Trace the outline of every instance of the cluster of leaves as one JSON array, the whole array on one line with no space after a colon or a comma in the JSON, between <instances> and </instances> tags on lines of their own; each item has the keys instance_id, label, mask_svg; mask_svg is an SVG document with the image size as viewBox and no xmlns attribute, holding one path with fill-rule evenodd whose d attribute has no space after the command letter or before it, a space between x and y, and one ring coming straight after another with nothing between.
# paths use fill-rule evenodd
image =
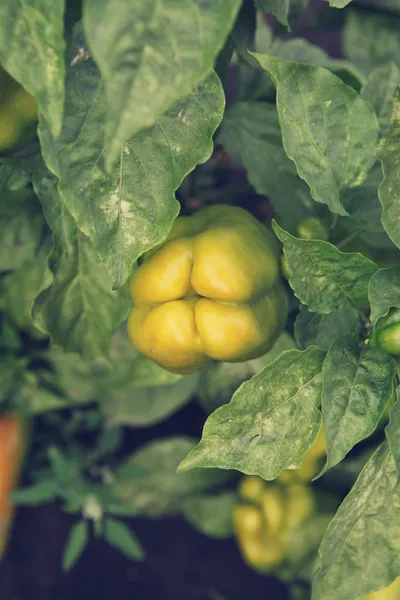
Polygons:
<instances>
[{"instance_id":1,"label":"cluster of leaves","mask_svg":"<svg viewBox=\"0 0 400 600\"><path fill-rule=\"evenodd\" d=\"M182 0L150 2L84 0L75 12L75 3L3 0L0 9L0 64L39 100L39 144L0 160L0 353L0 401L3 408L79 422L82 430L93 415L97 437L89 457L73 431L64 443L46 439L30 472L31 485L15 494L16 501L30 503L62 498L66 509L81 515L67 543L64 566L70 568L84 547L91 521L95 532L136 559L143 553L131 530L113 516L142 515L151 517L180 512L206 533L222 537L231 534L230 515L235 493L217 488L237 470L272 480L284 469L296 467L324 425L328 457L322 474L339 464L355 446L373 434L389 404L397 380L395 360L366 342L369 332L391 307L400 307L400 196L398 161L400 146L400 1L380 2L390 13L354 8L349 0L329 0L319 23L337 7L343 23L343 59L334 59L308 41L285 36L309 0ZM275 212L274 231L282 244L292 277L295 340L285 332L269 355L241 365L211 364L197 376L174 376L131 350L123 324L130 310L129 281L142 254L164 240L181 207L175 196L184 197L189 173L210 158L217 137L237 165L242 165L255 192L268 198ZM394 403L384 440L369 460L327 530L320 549L320 566L314 581L313 600L357 600L400 575L398 531L400 454L398 430L400 403ZM114 460L123 443L122 426L142 427L158 423L185 405L195 394L208 415L201 442L181 437L154 441L117 465ZM330 241L302 240L295 236L298 220L313 214L330 222ZM226 110L222 83L231 64L237 73L235 99ZM264 12L276 19L275 32L265 23Z\"/></svg>"}]
</instances>

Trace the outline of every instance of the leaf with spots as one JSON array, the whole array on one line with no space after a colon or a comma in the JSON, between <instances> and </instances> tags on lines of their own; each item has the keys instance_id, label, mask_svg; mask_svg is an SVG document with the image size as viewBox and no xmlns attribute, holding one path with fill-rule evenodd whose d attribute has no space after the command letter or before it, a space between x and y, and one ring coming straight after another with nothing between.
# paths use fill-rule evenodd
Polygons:
<instances>
[{"instance_id":1,"label":"leaf with spots","mask_svg":"<svg viewBox=\"0 0 400 600\"><path fill-rule=\"evenodd\" d=\"M296 296L309 307L310 311L324 314L343 307L351 303L357 307L366 305L368 298L368 285L371 278L378 268L371 260L358 253L343 253L330 243L316 240L302 240L294 237L282 229L274 222L273 227L277 236L284 245L284 252L292 275L289 281Z\"/></svg>"},{"instance_id":2,"label":"leaf with spots","mask_svg":"<svg viewBox=\"0 0 400 600\"><path fill-rule=\"evenodd\" d=\"M61 135L54 140L46 123L42 125L40 135L44 159L52 172L59 177L58 192L80 230L88 237L110 273L114 287L120 287L131 275L135 261L145 252L165 239L179 210L179 204L175 198L175 192L186 175L199 163L206 161L213 151L212 137L222 118L224 103L222 85L214 72L188 97L178 100L153 127L141 131L125 145L116 164L109 175L104 172L103 149L104 123L107 109L104 91L99 72L93 60L82 60L68 68L66 83L66 111ZM75 33L75 44L84 44L78 27Z\"/></svg>"},{"instance_id":3,"label":"leaf with spots","mask_svg":"<svg viewBox=\"0 0 400 600\"><path fill-rule=\"evenodd\" d=\"M51 173L38 169L34 177L34 187L42 206L47 221L54 233L54 246L48 258L47 267L40 292L36 298L32 311L33 324L41 331L49 334L53 343L67 351L80 353L84 358L91 359L108 356L113 332L126 317L130 307L130 302L128 286L113 291L110 277L87 237L77 229L75 222L61 200L56 188L57 180Z\"/></svg>"},{"instance_id":4,"label":"leaf with spots","mask_svg":"<svg viewBox=\"0 0 400 600\"><path fill-rule=\"evenodd\" d=\"M338 464L356 444L373 433L377 426L393 394L393 382L396 372L396 365L394 359L381 350L367 345L360 348L355 340L343 336L336 339L333 343L325 359L323 369L323 380L322 413L327 451L327 461L322 473Z\"/></svg>"},{"instance_id":5,"label":"leaf with spots","mask_svg":"<svg viewBox=\"0 0 400 600\"><path fill-rule=\"evenodd\" d=\"M105 161L107 170L111 171L112 164L116 161L121 147L129 140L136 136L140 130L154 125L175 102L189 93L210 73L218 53L222 48L233 24L240 5L240 0L215 0L205 2L201 0L147 0L133 3L129 0L85 0L83 14L84 27L90 50L101 71L105 83L108 105L105 135L106 154Z\"/></svg>"},{"instance_id":6,"label":"leaf with spots","mask_svg":"<svg viewBox=\"0 0 400 600\"><path fill-rule=\"evenodd\" d=\"M224 469L236 469L247 474L255 474L272 481L283 469L300 467L303 455L316 439L320 426L321 416L318 408L321 397L322 380L321 373L325 353L313 345L305 351L293 350L284 351L278 358L250 380L242 384L233 396L230 403L219 408L209 416L205 424L201 441L180 464L179 471L184 471L197 467L216 467Z\"/></svg>"},{"instance_id":7,"label":"leaf with spots","mask_svg":"<svg viewBox=\"0 0 400 600\"><path fill-rule=\"evenodd\" d=\"M362 600L372 592L389 585L400 573L400 490L397 480L397 471L395 461L386 441L376 451L361 472L353 488L340 507L328 527L319 549L320 565L313 582L312 600Z\"/></svg>"},{"instance_id":8,"label":"leaf with spots","mask_svg":"<svg viewBox=\"0 0 400 600\"><path fill-rule=\"evenodd\" d=\"M327 205L331 212L341 215L347 215L341 197L344 190L361 185L365 180L376 159L376 146L379 128L377 118L370 104L361 98L355 90L345 84L337 77L325 69L279 59L271 55L263 54L253 54L261 66L271 77L277 90L277 106L282 133L283 146L289 158L294 161L299 176L307 182L314 200Z\"/></svg>"}]
</instances>

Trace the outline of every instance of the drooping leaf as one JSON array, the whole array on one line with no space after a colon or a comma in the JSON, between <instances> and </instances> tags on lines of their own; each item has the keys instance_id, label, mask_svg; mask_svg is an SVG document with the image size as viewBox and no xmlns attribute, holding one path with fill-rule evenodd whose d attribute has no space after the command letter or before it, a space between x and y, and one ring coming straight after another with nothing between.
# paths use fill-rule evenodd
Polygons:
<instances>
[{"instance_id":1,"label":"drooping leaf","mask_svg":"<svg viewBox=\"0 0 400 600\"><path fill-rule=\"evenodd\" d=\"M118 479L113 486L115 493L126 504L136 509L137 514L152 517L157 517L167 514L180 513L184 500L196 493L206 490L232 477L230 472L219 470L196 470L189 473L179 474L175 471L181 461L193 447L195 441L185 437L172 437L161 440L155 440L140 449L123 463L122 467L128 466L147 469L147 473L141 477Z\"/></svg>"},{"instance_id":2,"label":"drooping leaf","mask_svg":"<svg viewBox=\"0 0 400 600\"><path fill-rule=\"evenodd\" d=\"M48 267L40 293L36 298L32 313L34 325L42 331L49 334L54 343L69 352L77 352L89 359L95 359L102 355L107 357L113 332L126 317L130 305L129 292L126 286L113 292L111 282L105 267L94 250L88 238L76 228L76 224L61 200L56 188L56 181L53 176L40 174L34 181L35 189L42 204L46 218L55 234L55 243L48 262Z\"/></svg>"},{"instance_id":3,"label":"drooping leaf","mask_svg":"<svg viewBox=\"0 0 400 600\"><path fill-rule=\"evenodd\" d=\"M323 379L322 412L327 452L327 459L323 472L339 463L347 454L353 446L373 433L377 426L393 394L393 382L396 372L396 365L394 360L384 352L377 348L366 345L360 348L356 341L344 336L336 339L333 343L325 359L322 373Z\"/></svg>"},{"instance_id":4,"label":"drooping leaf","mask_svg":"<svg viewBox=\"0 0 400 600\"><path fill-rule=\"evenodd\" d=\"M205 3L199 0L170 0L138 2L132 4L129 0L89 0L84 4L83 19L89 47L104 79L108 103L105 134L105 164L109 172L122 147L136 136L140 130L154 125L175 102L189 93L209 74L231 28L240 5L240 0L217 0Z\"/></svg>"},{"instance_id":5,"label":"drooping leaf","mask_svg":"<svg viewBox=\"0 0 400 600\"><path fill-rule=\"evenodd\" d=\"M372 104L378 117L381 132L384 133L389 126L391 119L393 108L393 100L397 86L400 84L400 71L394 61L377 68L371 72L366 83L361 90L361 96Z\"/></svg>"},{"instance_id":6,"label":"drooping leaf","mask_svg":"<svg viewBox=\"0 0 400 600\"><path fill-rule=\"evenodd\" d=\"M65 50L64 33L64 0L52 0L49 4L48 0L2 0L0 7L0 63L23 87L37 98L40 111L49 123L53 135L57 136L61 131L64 100L64 54Z\"/></svg>"},{"instance_id":7,"label":"drooping leaf","mask_svg":"<svg viewBox=\"0 0 400 600\"><path fill-rule=\"evenodd\" d=\"M398 34L400 23L400 19L393 15L388 15L377 11L355 10L348 11L343 32L343 47L345 56L363 72L367 75L378 67L385 66L393 60L400 69L400 42Z\"/></svg>"},{"instance_id":8,"label":"drooping leaf","mask_svg":"<svg viewBox=\"0 0 400 600\"><path fill-rule=\"evenodd\" d=\"M300 14L304 11L310 0L255 0L256 7L259 10L273 14L277 19L281 23L290 29L290 27Z\"/></svg>"},{"instance_id":9,"label":"drooping leaf","mask_svg":"<svg viewBox=\"0 0 400 600\"><path fill-rule=\"evenodd\" d=\"M40 134L43 156L51 171L59 177L58 189L63 202L75 220L78 227L89 239L110 273L114 287L119 287L131 276L136 259L146 251L165 239L180 208L174 193L186 175L198 164L207 160L212 153L212 137L222 118L224 106L224 97L221 83L214 72L189 95L176 101L153 127L141 131L126 143L117 162L108 176L104 170L103 130L107 107L99 72L94 62L89 59L74 64L68 70L66 82L66 108L63 128L59 137L54 140L46 123L42 123ZM74 44L82 44L80 31L77 27Z\"/></svg>"},{"instance_id":10,"label":"drooping leaf","mask_svg":"<svg viewBox=\"0 0 400 600\"><path fill-rule=\"evenodd\" d=\"M129 527L121 521L107 517L104 524L104 537L108 543L120 550L124 555L135 560L144 560L145 554L138 540Z\"/></svg>"},{"instance_id":11,"label":"drooping leaf","mask_svg":"<svg viewBox=\"0 0 400 600\"><path fill-rule=\"evenodd\" d=\"M374 274L370 281L368 291L371 308L370 319L374 326L379 318L386 315L389 311L390 307L400 308L400 265L394 265L386 269L380 269Z\"/></svg>"},{"instance_id":12,"label":"drooping leaf","mask_svg":"<svg viewBox=\"0 0 400 600\"><path fill-rule=\"evenodd\" d=\"M308 346L315 345L323 350L328 351L333 341L338 337L344 335L349 335L356 337L360 329L360 316L356 308L349 304L345 304L342 308L333 310L326 314L321 314L308 311L306 307L302 306L299 314L296 319L294 330L296 340L300 349L306 349Z\"/></svg>"},{"instance_id":13,"label":"drooping leaf","mask_svg":"<svg viewBox=\"0 0 400 600\"><path fill-rule=\"evenodd\" d=\"M397 483L397 474L396 465L387 443L383 443L377 450L362 471L356 483L331 522L323 539L319 550L321 566L314 580L312 600L361 600L371 592L389 585L400 573L400 489Z\"/></svg>"},{"instance_id":14,"label":"drooping leaf","mask_svg":"<svg viewBox=\"0 0 400 600\"><path fill-rule=\"evenodd\" d=\"M382 164L384 178L379 188L379 198L382 205L382 223L387 233L396 246L400 248L400 171L399 166L400 162L398 149L400 144L400 85L396 90L393 101L393 110L391 123L385 135L381 140L378 147L378 157Z\"/></svg>"},{"instance_id":15,"label":"drooping leaf","mask_svg":"<svg viewBox=\"0 0 400 600\"><path fill-rule=\"evenodd\" d=\"M372 276L379 268L371 260L358 253L342 253L334 246L328 242L298 239L281 229L277 224L273 222L273 227L277 237L284 243L284 251L292 276L289 281L296 296L314 312L324 314L343 307L349 303L354 304L365 303L368 297L368 284Z\"/></svg>"},{"instance_id":16,"label":"drooping leaf","mask_svg":"<svg viewBox=\"0 0 400 600\"><path fill-rule=\"evenodd\" d=\"M219 494L211 495L194 496L186 501L183 506L183 513L185 517L191 525L204 534L210 537L219 539L230 538L233 534L233 522L232 517L233 509L238 500L236 493L231 491L227 491Z\"/></svg>"},{"instance_id":17,"label":"drooping leaf","mask_svg":"<svg viewBox=\"0 0 400 600\"><path fill-rule=\"evenodd\" d=\"M299 176L307 182L314 200L327 205L331 212L341 215L347 215L341 200L342 190L360 185L366 178L376 159L376 145L378 133L378 124L376 116L369 103L362 99L356 92L327 70L282 60L270 55L254 54L260 64L271 76L277 89L277 106L282 133L283 146L288 157L295 162Z\"/></svg>"},{"instance_id":18,"label":"drooping leaf","mask_svg":"<svg viewBox=\"0 0 400 600\"><path fill-rule=\"evenodd\" d=\"M285 351L278 358L250 380L242 384L232 398L230 403L222 406L209 416L205 424L201 441L180 464L179 471L185 471L197 467L218 467L222 469L234 468L248 474L256 474L267 480L274 479L283 469L299 467L304 453L316 439L320 425L320 413L318 409L321 395L321 371L325 353L314 346L303 352L296 350Z\"/></svg>"}]
</instances>

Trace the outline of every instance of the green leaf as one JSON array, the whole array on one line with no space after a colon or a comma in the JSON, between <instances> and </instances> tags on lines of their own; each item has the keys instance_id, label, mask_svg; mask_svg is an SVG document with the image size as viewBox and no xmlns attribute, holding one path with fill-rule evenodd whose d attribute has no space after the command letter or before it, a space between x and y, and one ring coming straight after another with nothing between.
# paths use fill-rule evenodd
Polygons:
<instances>
[{"instance_id":1,"label":"green leaf","mask_svg":"<svg viewBox=\"0 0 400 600\"><path fill-rule=\"evenodd\" d=\"M388 586L400 573L400 489L397 483L397 472L395 462L387 444L383 443L378 449L364 468L350 493L344 501L330 524L319 549L321 566L314 580L312 600L348 600L352 598L360 600L373 591Z\"/></svg>"},{"instance_id":2,"label":"green leaf","mask_svg":"<svg viewBox=\"0 0 400 600\"><path fill-rule=\"evenodd\" d=\"M338 464L356 444L373 433L377 426L393 394L393 382L396 372L396 362L382 350L367 345L360 348L356 341L343 336L334 341L325 359L322 373L323 379L322 412L327 452L327 460L322 473Z\"/></svg>"},{"instance_id":3,"label":"green leaf","mask_svg":"<svg viewBox=\"0 0 400 600\"><path fill-rule=\"evenodd\" d=\"M51 245L50 237L46 236L39 251L34 260L26 262L19 268L1 279L0 284L0 292L2 300L2 306L18 329L22 329L26 331L33 337L41 337L41 333L34 327L31 318L31 310L35 299L40 289L43 279L46 267L46 261Z\"/></svg>"},{"instance_id":4,"label":"green leaf","mask_svg":"<svg viewBox=\"0 0 400 600\"><path fill-rule=\"evenodd\" d=\"M167 418L188 403L197 386L198 381L197 374L186 376L173 383L166 385L149 384L149 387L138 387L137 383L134 378L129 382L124 382L117 387L112 386L100 397L100 406L108 426L123 425L129 425L137 427L144 427L158 423Z\"/></svg>"},{"instance_id":5,"label":"green leaf","mask_svg":"<svg viewBox=\"0 0 400 600\"><path fill-rule=\"evenodd\" d=\"M88 238L76 228L76 224L63 204L57 191L55 178L49 174L44 176L40 175L34 181L35 190L42 204L46 219L55 233L54 246L48 261L48 269L43 283L41 292L36 298L32 313L35 326L45 333L49 334L54 343L69 352L78 352L85 358L92 359L108 355L113 331L126 317L131 305L128 286L116 291L112 291L112 284L105 267L94 250Z\"/></svg>"},{"instance_id":6,"label":"green leaf","mask_svg":"<svg viewBox=\"0 0 400 600\"><path fill-rule=\"evenodd\" d=\"M397 86L400 84L400 72L394 61L377 68L371 72L366 83L363 87L360 95L366 100L372 104L378 117L381 133L385 132L389 127L391 119L393 107L393 100Z\"/></svg>"},{"instance_id":7,"label":"green leaf","mask_svg":"<svg viewBox=\"0 0 400 600\"><path fill-rule=\"evenodd\" d=\"M65 72L64 61L65 44L64 39L64 0L58 0L16 0L2 0L0 8L0 63L21 85L37 98L40 111L49 122L53 135L57 136L61 129L64 99L64 76Z\"/></svg>"},{"instance_id":8,"label":"green leaf","mask_svg":"<svg viewBox=\"0 0 400 600\"><path fill-rule=\"evenodd\" d=\"M290 27L301 13L305 10L310 0L255 0L256 8L261 11L268 12L274 15L281 24L285 25L290 31Z\"/></svg>"},{"instance_id":9,"label":"green leaf","mask_svg":"<svg viewBox=\"0 0 400 600\"><path fill-rule=\"evenodd\" d=\"M217 0L205 3L198 0L167 0L132 3L127 0L121 4L120 0L88 0L84 5L83 18L86 35L90 50L104 78L109 108L106 119L105 137L106 153L105 163L108 171L116 160L122 146L138 134L140 130L154 125L161 116L179 99L191 91L209 74L231 28L240 5L239 0Z\"/></svg>"},{"instance_id":10,"label":"green leaf","mask_svg":"<svg viewBox=\"0 0 400 600\"><path fill-rule=\"evenodd\" d=\"M117 481L113 487L114 493L125 503L136 510L138 514L155 518L168 514L180 513L183 501L194 494L208 489L232 477L230 472L218 470L196 470L189 473L179 474L175 471L182 460L194 446L194 441L186 437L173 437L151 442L140 449L123 463L124 466L137 467L147 469L147 473L140 477Z\"/></svg>"},{"instance_id":11,"label":"green leaf","mask_svg":"<svg viewBox=\"0 0 400 600\"><path fill-rule=\"evenodd\" d=\"M381 14L377 11L361 10L348 11L343 33L343 46L345 56L363 72L367 75L377 67L384 66L393 60L400 69L400 40L398 34L400 26L400 19L393 15Z\"/></svg>"},{"instance_id":12,"label":"green leaf","mask_svg":"<svg viewBox=\"0 0 400 600\"><path fill-rule=\"evenodd\" d=\"M275 479L283 469L300 467L302 456L315 440L319 430L321 417L318 407L321 396L321 371L325 353L314 346L303 352L296 350L288 350L249 381L243 383L233 396L230 403L219 408L208 418L205 424L201 441L182 462L179 466L179 472L198 467L218 467L222 469L236 469L247 474L256 474L267 480Z\"/></svg>"},{"instance_id":13,"label":"green leaf","mask_svg":"<svg viewBox=\"0 0 400 600\"><path fill-rule=\"evenodd\" d=\"M284 251L292 276L289 280L295 294L303 304L307 305L311 311L324 314L346 306L349 302L356 305L365 302L368 297L368 284L372 276L379 268L371 260L358 253L342 253L334 246L327 242L308 240L301 240L292 236L283 230L274 221L273 228L277 236L284 245Z\"/></svg>"},{"instance_id":14,"label":"green leaf","mask_svg":"<svg viewBox=\"0 0 400 600\"><path fill-rule=\"evenodd\" d=\"M14 491L12 495L12 502L19 505L39 505L54 500L57 496L57 490L54 481L45 479L38 483L26 488L20 488Z\"/></svg>"},{"instance_id":15,"label":"green leaf","mask_svg":"<svg viewBox=\"0 0 400 600\"><path fill-rule=\"evenodd\" d=\"M89 536L87 522L82 520L72 526L63 553L62 562L63 570L68 571L72 569L87 545Z\"/></svg>"},{"instance_id":16,"label":"green leaf","mask_svg":"<svg viewBox=\"0 0 400 600\"><path fill-rule=\"evenodd\" d=\"M358 335L361 326L359 313L351 304L345 304L342 308L333 310L329 313L325 314L320 314L308 311L306 307L302 306L295 322L294 331L296 340L300 349L306 349L308 346L315 345L323 350L328 351L335 338L344 335L350 335L354 337Z\"/></svg>"},{"instance_id":17,"label":"green leaf","mask_svg":"<svg viewBox=\"0 0 400 600\"><path fill-rule=\"evenodd\" d=\"M238 498L235 492L228 491L215 495L211 495L195 496L187 500L183 506L183 513L188 522L196 529L208 536L213 538L222 539L232 537L233 533L233 525L232 514L234 506L238 503Z\"/></svg>"},{"instance_id":18,"label":"green leaf","mask_svg":"<svg viewBox=\"0 0 400 600\"><path fill-rule=\"evenodd\" d=\"M380 269L371 278L368 291L371 308L370 319L373 326L375 326L378 319L388 314L390 307L400 308L400 265L395 265L386 269Z\"/></svg>"},{"instance_id":19,"label":"green leaf","mask_svg":"<svg viewBox=\"0 0 400 600\"><path fill-rule=\"evenodd\" d=\"M368 174L367 179L359 186L344 190L341 197L348 216L341 219L341 223L347 228L353 231L367 232L366 237L366 243L371 240L370 232L375 232L382 233L384 230L381 220L381 215L382 209L378 194L378 190L383 178L381 163L377 161Z\"/></svg>"},{"instance_id":20,"label":"green leaf","mask_svg":"<svg viewBox=\"0 0 400 600\"><path fill-rule=\"evenodd\" d=\"M282 145L282 139L276 107L270 103L252 102L237 102L226 112L222 126L224 133L240 157L246 170L248 179L258 194L267 195L283 226L290 230L295 231L297 224L301 219L314 213L315 207L306 184L299 178L294 163L288 159Z\"/></svg>"},{"instance_id":21,"label":"green leaf","mask_svg":"<svg viewBox=\"0 0 400 600\"><path fill-rule=\"evenodd\" d=\"M398 482L400 479L400 446L399 442L400 436L400 404L399 400L400 396L400 388L398 387L396 391L397 400L393 406L390 411L389 422L385 429L386 437L396 465L398 476Z\"/></svg>"},{"instance_id":22,"label":"green leaf","mask_svg":"<svg viewBox=\"0 0 400 600\"><path fill-rule=\"evenodd\" d=\"M0 270L12 270L20 268L28 261L34 259L46 230L46 226L40 205L33 193L27 189L11 190L7 187L5 182L0 180ZM0 177L4 166L0 163Z\"/></svg>"},{"instance_id":23,"label":"green leaf","mask_svg":"<svg viewBox=\"0 0 400 600\"><path fill-rule=\"evenodd\" d=\"M104 524L104 537L108 542L110 544L122 552L126 556L135 560L144 560L145 554L138 540L129 527L120 521L106 517Z\"/></svg>"},{"instance_id":24,"label":"green leaf","mask_svg":"<svg viewBox=\"0 0 400 600\"><path fill-rule=\"evenodd\" d=\"M356 92L327 70L296 63L280 60L270 55L254 54L260 64L271 76L277 89L277 105L282 134L283 146L289 158L295 162L299 175L309 185L311 194L314 200L327 205L331 212L341 215L347 215L341 200L342 190L362 184L376 159L376 145L378 133L378 122L375 114L369 103L362 99Z\"/></svg>"},{"instance_id":25,"label":"green leaf","mask_svg":"<svg viewBox=\"0 0 400 600\"><path fill-rule=\"evenodd\" d=\"M382 205L382 223L391 240L400 248L400 174L399 164L400 162L398 149L400 144L400 85L396 90L393 101L393 111L391 123L387 132L378 145L378 157L382 164L384 176L383 181L379 189L379 198Z\"/></svg>"},{"instance_id":26,"label":"green leaf","mask_svg":"<svg viewBox=\"0 0 400 600\"><path fill-rule=\"evenodd\" d=\"M154 126L140 132L126 143L115 166L108 176L104 171L103 125L107 108L100 75L94 62L89 59L75 64L68 70L66 84L66 106L63 129L59 137L53 140L48 127L43 122L40 134L43 156L51 171L59 177L58 190L64 204L76 222L78 228L89 238L111 276L113 287L119 287L131 276L137 257L165 239L180 209L174 193L184 178L197 164L205 162L213 151L212 137L222 118L224 107L224 96L221 84L214 72L189 95L176 101ZM73 44L82 43L78 28ZM146 85L146 107L149 101L148 89Z\"/></svg>"},{"instance_id":27,"label":"green leaf","mask_svg":"<svg viewBox=\"0 0 400 600\"><path fill-rule=\"evenodd\" d=\"M228 403L231 399L233 394L241 383L249 379L263 368L274 360L285 350L296 348L296 344L293 338L287 332L283 332L276 342L271 350L264 355L256 359L237 363L214 362L206 366L201 372L201 383L198 387L197 394L200 404L207 414L209 414L222 405Z\"/></svg>"}]
</instances>

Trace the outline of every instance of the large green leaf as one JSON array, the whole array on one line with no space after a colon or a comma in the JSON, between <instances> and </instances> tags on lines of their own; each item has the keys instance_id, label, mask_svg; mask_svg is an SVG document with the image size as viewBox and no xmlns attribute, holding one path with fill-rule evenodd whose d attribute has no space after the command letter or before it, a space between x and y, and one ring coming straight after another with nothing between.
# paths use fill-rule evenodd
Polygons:
<instances>
[{"instance_id":1,"label":"large green leaf","mask_svg":"<svg viewBox=\"0 0 400 600\"><path fill-rule=\"evenodd\" d=\"M393 15L381 14L377 11L353 10L348 11L344 29L343 43L345 56L367 75L376 68L387 65L390 61L394 61L400 69L400 39L398 33L400 26L400 19Z\"/></svg>"},{"instance_id":2,"label":"large green leaf","mask_svg":"<svg viewBox=\"0 0 400 600\"><path fill-rule=\"evenodd\" d=\"M298 239L281 229L277 224L273 222L273 227L275 232L284 245L284 251L292 276L289 280L296 296L313 311L324 314L343 307L349 303L357 305L366 302L368 297L368 284L372 276L379 268L371 260L358 253L342 253L334 246L328 242Z\"/></svg>"},{"instance_id":3,"label":"large green leaf","mask_svg":"<svg viewBox=\"0 0 400 600\"><path fill-rule=\"evenodd\" d=\"M268 480L274 479L283 469L300 467L302 456L315 440L319 430L321 417L318 408L321 396L321 371L325 353L314 346L303 352L296 350L285 351L278 358L250 380L243 383L233 396L230 403L219 408L208 418L205 424L201 441L182 462L179 467L179 472L198 467L218 467L224 469L233 468L248 474L256 474Z\"/></svg>"},{"instance_id":4,"label":"large green leaf","mask_svg":"<svg viewBox=\"0 0 400 600\"><path fill-rule=\"evenodd\" d=\"M385 229L392 241L400 248L400 158L399 154L400 140L400 85L396 90L394 97L392 119L386 134L381 140L378 147L378 157L382 164L384 176L384 179L379 189L379 198L382 205L382 222Z\"/></svg>"},{"instance_id":5,"label":"large green leaf","mask_svg":"<svg viewBox=\"0 0 400 600\"><path fill-rule=\"evenodd\" d=\"M310 1L308 0L255 0L256 6L259 10L273 14L278 20L281 23L290 29L290 26L305 9Z\"/></svg>"},{"instance_id":6,"label":"large green leaf","mask_svg":"<svg viewBox=\"0 0 400 600\"><path fill-rule=\"evenodd\" d=\"M238 102L226 112L223 122L223 131L239 155L246 169L248 179L255 189L257 193L268 196L271 203L283 226L288 229L294 231L298 222L303 218L310 215L315 211L315 207L306 184L298 177L295 166L288 158L283 148L281 135L276 108L273 104L257 102Z\"/></svg>"},{"instance_id":7,"label":"large green leaf","mask_svg":"<svg viewBox=\"0 0 400 600\"><path fill-rule=\"evenodd\" d=\"M361 473L354 487L341 506L331 522L320 546L320 554L321 566L314 580L312 600L361 600L371 592L389 585L400 573L400 489L397 483L397 472L395 462L386 442L385 443L378 448Z\"/></svg>"},{"instance_id":8,"label":"large green leaf","mask_svg":"<svg viewBox=\"0 0 400 600\"><path fill-rule=\"evenodd\" d=\"M142 448L123 463L121 468L125 470L129 467L146 469L148 471L140 477L129 479L118 478L113 487L116 494L128 505L135 509L137 513L145 516L158 517L162 515L181 512L183 502L194 494L210 488L233 476L229 472L218 470L196 470L189 473L179 474L175 471L180 462L193 446L194 441L186 437L174 437L151 442Z\"/></svg>"},{"instance_id":9,"label":"large green leaf","mask_svg":"<svg viewBox=\"0 0 400 600\"><path fill-rule=\"evenodd\" d=\"M65 50L64 33L64 0L2 0L0 7L0 63L24 88L37 97L40 111L48 122L54 136L58 135L61 129L64 101L64 54Z\"/></svg>"},{"instance_id":10,"label":"large green leaf","mask_svg":"<svg viewBox=\"0 0 400 600\"><path fill-rule=\"evenodd\" d=\"M361 96L372 104L378 117L380 127L382 134L386 131L390 123L393 109L393 101L396 89L400 82L400 72L394 61L377 68L371 72L366 83L363 87L361 92Z\"/></svg>"},{"instance_id":11,"label":"large green leaf","mask_svg":"<svg viewBox=\"0 0 400 600\"><path fill-rule=\"evenodd\" d=\"M327 452L327 459L323 472L339 463L347 454L353 446L371 434L376 428L393 394L393 382L396 372L396 362L388 355L379 349L367 345L360 348L358 344L353 338L339 337L333 343L324 361L323 374L322 415L323 420Z\"/></svg>"},{"instance_id":12,"label":"large green leaf","mask_svg":"<svg viewBox=\"0 0 400 600\"><path fill-rule=\"evenodd\" d=\"M349 304L345 304L342 308L333 310L326 314L321 314L308 311L306 307L302 306L299 314L296 319L294 330L296 340L300 349L305 349L311 345L315 345L323 350L328 351L333 341L338 337L342 335L351 335L355 337L358 335L361 323L359 314L356 308Z\"/></svg>"},{"instance_id":13,"label":"large green leaf","mask_svg":"<svg viewBox=\"0 0 400 600\"><path fill-rule=\"evenodd\" d=\"M49 257L47 272L44 279L41 292L36 298L32 313L35 326L45 333L48 333L55 344L70 352L77 352L86 358L91 359L108 355L113 331L126 318L130 305L129 291L127 286L113 292L111 281L105 267L94 250L89 239L76 228L76 224L61 200L56 187L56 177L38 172L34 181L35 190L42 204L47 221L55 233L54 247Z\"/></svg>"},{"instance_id":14,"label":"large green leaf","mask_svg":"<svg viewBox=\"0 0 400 600\"><path fill-rule=\"evenodd\" d=\"M282 134L283 146L289 158L295 162L299 175L309 186L312 197L317 201L327 205L332 212L344 216L346 212L341 200L342 191L362 184L376 159L376 145L378 133L378 122L372 107L351 88L330 72L324 69L281 60L270 55L254 54L260 64L271 76L277 89L277 105Z\"/></svg>"},{"instance_id":15,"label":"large green leaf","mask_svg":"<svg viewBox=\"0 0 400 600\"><path fill-rule=\"evenodd\" d=\"M105 134L106 155L105 162L108 171L116 160L123 145L134 138L141 129L151 126L180 98L186 96L209 74L231 28L240 5L240 0L215 0L209 3L198 0L149 0L133 3L129 0L88 0L84 3L83 20L89 48L104 77L108 103ZM178 122L180 128L186 129L184 111ZM181 110L174 110L175 118Z\"/></svg>"},{"instance_id":16,"label":"large green leaf","mask_svg":"<svg viewBox=\"0 0 400 600\"><path fill-rule=\"evenodd\" d=\"M381 269L376 272L370 280L368 293L371 307L371 311L370 318L372 325L375 325L378 319L388 314L390 307L395 307L400 308L400 265L398 264L386 269Z\"/></svg>"},{"instance_id":17,"label":"large green leaf","mask_svg":"<svg viewBox=\"0 0 400 600\"><path fill-rule=\"evenodd\" d=\"M58 187L62 200L75 220L78 227L91 241L110 273L114 287L120 287L131 275L135 261L144 252L165 239L180 208L174 193L186 175L198 164L207 160L212 151L212 136L222 117L224 106L223 90L218 78L214 72L190 95L175 102L153 127L143 130L125 144L118 161L109 175L104 172L103 130L107 107L99 72L94 62L90 59L74 64L68 70L66 84L66 111L61 135L55 140L45 122L41 125L40 135L44 159L49 167L60 179ZM79 29L76 29L75 43L82 44Z\"/></svg>"}]
</instances>

